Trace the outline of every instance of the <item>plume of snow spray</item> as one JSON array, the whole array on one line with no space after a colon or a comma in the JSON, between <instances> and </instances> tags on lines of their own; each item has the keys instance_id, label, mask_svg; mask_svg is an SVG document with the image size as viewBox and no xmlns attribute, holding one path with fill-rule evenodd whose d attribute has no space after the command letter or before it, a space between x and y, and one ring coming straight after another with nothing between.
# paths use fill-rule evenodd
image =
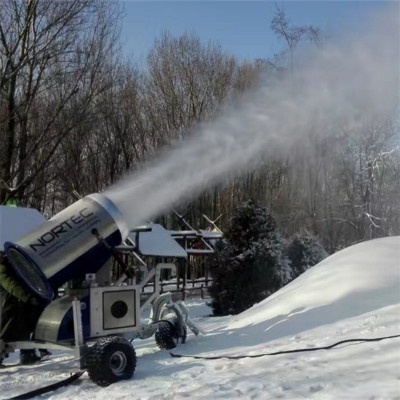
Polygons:
<instances>
[{"instance_id":1,"label":"plume of snow spray","mask_svg":"<svg viewBox=\"0 0 400 400\"><path fill-rule=\"evenodd\" d=\"M305 149L314 134L327 135L331 128L339 125L356 128L362 125L363 121L393 115L398 105L399 88L399 30L398 5L394 4L383 14L374 18L367 34L351 39L347 37L346 43L327 45L310 55L300 68L290 76L267 82L261 87L241 98L240 102L228 106L217 120L203 124L181 146L161 155L155 164L139 172L129 175L106 191L106 195L117 204L126 217L130 228L167 209L179 200L191 198L209 185L222 181L228 174L237 173L255 165L261 159L288 157L293 152Z\"/></svg>"}]
</instances>

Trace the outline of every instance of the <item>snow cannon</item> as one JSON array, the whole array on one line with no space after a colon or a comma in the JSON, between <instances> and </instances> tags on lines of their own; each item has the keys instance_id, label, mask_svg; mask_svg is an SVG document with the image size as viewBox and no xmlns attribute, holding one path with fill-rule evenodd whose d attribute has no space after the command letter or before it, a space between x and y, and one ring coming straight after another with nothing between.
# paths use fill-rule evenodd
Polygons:
<instances>
[{"instance_id":1,"label":"snow cannon","mask_svg":"<svg viewBox=\"0 0 400 400\"><path fill-rule=\"evenodd\" d=\"M21 280L34 294L47 301L51 301L57 288L69 281L86 275L96 273L112 255L111 250L122 243L128 235L128 229L123 218L122 214L112 201L100 194L91 194L79 200L38 227L30 233L14 242L6 242L3 247L11 265Z\"/></svg>"},{"instance_id":2,"label":"snow cannon","mask_svg":"<svg viewBox=\"0 0 400 400\"><path fill-rule=\"evenodd\" d=\"M136 355L131 342L134 338L147 339L154 335L155 341L160 349L170 350L185 342L188 328L197 336L201 331L189 317L187 308L181 303L174 303L171 292L161 294L161 276L164 271L176 272L176 264L164 262L166 258L186 259L191 248L183 248L175 238L183 239L186 247L188 240L199 241L198 231L171 232L156 224L136 227L129 232L121 212L108 197L98 194L91 194L75 203L47 221L37 210L0 206L0 252L5 253L20 282L41 300L42 311L35 324L30 340L25 341L0 339L0 361L16 350L40 349L72 351L80 369L86 370L92 381L103 387L124 379L131 379L136 366ZM2 302L0 298L0 331L2 331ZM195 250L197 254L202 251L209 255L209 250ZM144 324L144 312L149 323ZM146 313L151 306L150 316Z\"/></svg>"}]
</instances>

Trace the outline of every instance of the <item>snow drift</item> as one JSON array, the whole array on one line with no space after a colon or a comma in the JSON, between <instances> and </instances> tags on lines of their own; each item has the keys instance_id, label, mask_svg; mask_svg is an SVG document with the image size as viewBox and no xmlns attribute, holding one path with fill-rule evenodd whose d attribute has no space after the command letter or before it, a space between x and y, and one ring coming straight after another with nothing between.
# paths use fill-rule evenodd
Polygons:
<instances>
[{"instance_id":1,"label":"snow drift","mask_svg":"<svg viewBox=\"0 0 400 400\"><path fill-rule=\"evenodd\" d=\"M306 328L310 329L325 323L331 323L343 318L347 318L389 305L400 303L400 236L376 239L351 246L332 255L259 304L244 312L230 322L229 328L239 328L260 323L264 324L269 337L277 337L290 331Z\"/></svg>"},{"instance_id":2,"label":"snow drift","mask_svg":"<svg viewBox=\"0 0 400 400\"><path fill-rule=\"evenodd\" d=\"M362 315L388 306L400 304L400 236L372 240L351 246L334 254L307 271L285 287L252 308L216 326L209 328L210 340L202 340L196 345L196 351L216 352L216 354L226 353L226 349L235 344L240 354L249 350L244 348L267 343L277 339L294 336L319 327ZM214 341L212 335L228 334L230 338L228 344Z\"/></svg>"},{"instance_id":3,"label":"snow drift","mask_svg":"<svg viewBox=\"0 0 400 400\"><path fill-rule=\"evenodd\" d=\"M366 313L370 311L394 304L400 303L400 236L372 240L354 245L336 253L307 271L285 287L250 309L233 318L224 329L233 330L242 337L244 332L251 330L255 340L259 337L263 341L273 340L285 336L292 335L327 324Z\"/></svg>"}]
</instances>

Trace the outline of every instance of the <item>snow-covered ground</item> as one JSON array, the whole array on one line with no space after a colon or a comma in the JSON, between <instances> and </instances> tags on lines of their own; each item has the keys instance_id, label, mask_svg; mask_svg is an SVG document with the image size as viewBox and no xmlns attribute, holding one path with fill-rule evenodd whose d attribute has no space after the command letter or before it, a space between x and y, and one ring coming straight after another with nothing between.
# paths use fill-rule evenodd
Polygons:
<instances>
[{"instance_id":1,"label":"snow-covered ground","mask_svg":"<svg viewBox=\"0 0 400 400\"><path fill-rule=\"evenodd\" d=\"M205 332L206 336L196 337L190 334L186 343L175 349L176 353L203 355L252 355L283 350L324 346L346 339L400 335L400 237L392 237L362 243L344 250L328 258L267 299L238 316L217 318L208 317L211 311L202 300L187 302L192 316ZM153 339L133 341L139 361L133 379L102 388L92 383L86 375L76 384L40 398L55 399L174 399L380 399L400 399L400 337L376 342L344 344L334 349L236 360L202 360L186 358L171 358L168 352L158 350ZM56 353L49 361L34 367L16 367L0 371L0 398L7 398L66 377L75 367L68 354ZM8 362L17 361L14 354Z\"/></svg>"}]
</instances>

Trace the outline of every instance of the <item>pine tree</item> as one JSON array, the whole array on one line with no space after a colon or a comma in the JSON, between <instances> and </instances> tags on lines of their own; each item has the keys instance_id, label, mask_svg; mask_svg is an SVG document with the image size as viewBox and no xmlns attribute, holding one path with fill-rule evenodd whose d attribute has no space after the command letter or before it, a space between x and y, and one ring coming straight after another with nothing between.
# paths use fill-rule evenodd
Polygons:
<instances>
[{"instance_id":1,"label":"pine tree","mask_svg":"<svg viewBox=\"0 0 400 400\"><path fill-rule=\"evenodd\" d=\"M209 290L213 300L212 304L214 315L236 314L242 312L280 288L289 281L291 277L289 263L285 256L283 243L276 232L276 223L272 216L268 214L265 208L255 204L251 201L247 201L235 210L230 220L229 226L225 236L226 243L222 250L216 253L211 262L210 269L213 280L213 284Z\"/></svg>"},{"instance_id":2,"label":"pine tree","mask_svg":"<svg viewBox=\"0 0 400 400\"><path fill-rule=\"evenodd\" d=\"M293 279L303 273L309 268L314 266L327 257L327 253L316 237L306 232L306 233L294 235L287 248L287 256L290 261L293 274Z\"/></svg>"}]
</instances>

